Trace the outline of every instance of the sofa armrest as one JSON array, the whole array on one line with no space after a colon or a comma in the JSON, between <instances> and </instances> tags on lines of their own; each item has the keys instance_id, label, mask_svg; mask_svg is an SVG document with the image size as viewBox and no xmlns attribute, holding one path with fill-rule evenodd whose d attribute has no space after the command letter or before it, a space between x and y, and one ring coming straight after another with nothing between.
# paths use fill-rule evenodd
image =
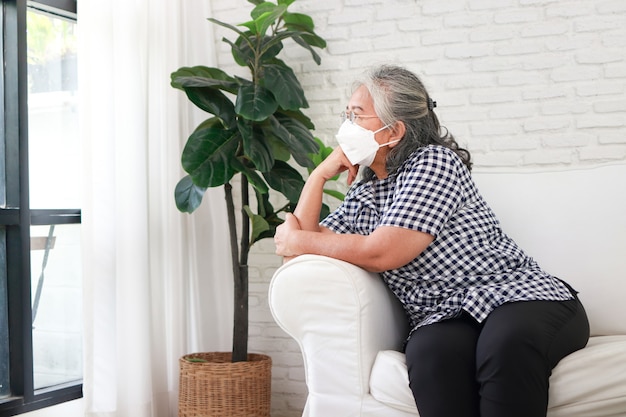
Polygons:
<instances>
[{"instance_id":1,"label":"sofa armrest","mask_svg":"<svg viewBox=\"0 0 626 417\"><path fill-rule=\"evenodd\" d=\"M309 390L307 409L310 415L358 415L347 408L360 406L363 396L369 392L369 377L377 353L381 350L400 349L407 333L406 317L399 303L384 283L378 274L370 273L351 264L326 257L314 255L303 255L290 261L277 270L270 285L269 294L270 309L278 325L297 341L303 354L307 386ZM324 410L332 410L332 414L324 414Z\"/></svg>"}]
</instances>

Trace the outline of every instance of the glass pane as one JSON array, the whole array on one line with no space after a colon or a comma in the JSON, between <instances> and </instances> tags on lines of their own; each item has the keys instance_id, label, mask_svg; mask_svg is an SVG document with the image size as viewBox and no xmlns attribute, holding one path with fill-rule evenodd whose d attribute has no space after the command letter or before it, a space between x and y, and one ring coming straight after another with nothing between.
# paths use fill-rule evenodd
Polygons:
<instances>
[{"instance_id":1,"label":"glass pane","mask_svg":"<svg viewBox=\"0 0 626 417\"><path fill-rule=\"evenodd\" d=\"M6 231L4 227L0 227L0 398L8 397L10 393L9 378L9 348L8 325L8 317L6 267Z\"/></svg>"},{"instance_id":2,"label":"glass pane","mask_svg":"<svg viewBox=\"0 0 626 417\"><path fill-rule=\"evenodd\" d=\"M28 101L29 137L30 209L81 208L81 153L78 132L77 97L76 24L67 20L42 14L28 10L27 19L28 68L29 88Z\"/></svg>"},{"instance_id":3,"label":"glass pane","mask_svg":"<svg viewBox=\"0 0 626 417\"><path fill-rule=\"evenodd\" d=\"M82 302L80 236L80 224L68 225L31 226L31 258L33 305L33 339L34 379L35 389L47 387L58 384L82 379Z\"/></svg>"},{"instance_id":4,"label":"glass pane","mask_svg":"<svg viewBox=\"0 0 626 417\"><path fill-rule=\"evenodd\" d=\"M81 151L78 133L77 96L76 23L30 10L27 13L29 148L30 209L68 209L81 207ZM80 225L31 226L31 258L33 317L33 350L34 388L38 389L82 379L82 306Z\"/></svg>"}]
</instances>

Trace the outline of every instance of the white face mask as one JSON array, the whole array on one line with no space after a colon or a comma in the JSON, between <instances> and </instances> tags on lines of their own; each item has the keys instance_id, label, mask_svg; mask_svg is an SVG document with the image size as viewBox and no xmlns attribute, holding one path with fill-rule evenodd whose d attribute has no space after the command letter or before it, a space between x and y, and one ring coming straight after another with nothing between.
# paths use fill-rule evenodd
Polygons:
<instances>
[{"instance_id":1,"label":"white face mask","mask_svg":"<svg viewBox=\"0 0 626 417\"><path fill-rule=\"evenodd\" d=\"M338 142L351 164L369 167L373 162L379 148L400 141L401 139L391 141L385 144L379 145L375 138L375 134L384 129L388 128L388 125L381 128L375 131L368 130L347 119L341 126L336 136Z\"/></svg>"}]
</instances>

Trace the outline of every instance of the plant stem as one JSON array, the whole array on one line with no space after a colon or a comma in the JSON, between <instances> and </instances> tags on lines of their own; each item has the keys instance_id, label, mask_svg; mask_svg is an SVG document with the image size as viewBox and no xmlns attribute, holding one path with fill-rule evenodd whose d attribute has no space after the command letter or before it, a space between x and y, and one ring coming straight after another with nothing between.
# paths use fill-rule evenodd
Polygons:
<instances>
[{"instance_id":1,"label":"plant stem","mask_svg":"<svg viewBox=\"0 0 626 417\"><path fill-rule=\"evenodd\" d=\"M241 265L239 261L239 252L237 244L237 237L235 213L234 203L232 193L232 185L229 183L224 184L230 240L232 267L234 283L234 317L232 362L247 361L248 317L248 272L247 265Z\"/></svg>"},{"instance_id":2,"label":"plant stem","mask_svg":"<svg viewBox=\"0 0 626 417\"><path fill-rule=\"evenodd\" d=\"M248 345L248 265L239 265L239 280L235 282L234 289L234 299L235 297L234 314L233 343L232 362L247 361L248 357L247 351Z\"/></svg>"},{"instance_id":3,"label":"plant stem","mask_svg":"<svg viewBox=\"0 0 626 417\"><path fill-rule=\"evenodd\" d=\"M247 212L242 208L248 206L249 206L249 185L247 177L245 175L241 175L241 187L242 209L242 231L240 245L241 250L240 253L240 265L248 265L248 256L250 249L250 219Z\"/></svg>"}]
</instances>

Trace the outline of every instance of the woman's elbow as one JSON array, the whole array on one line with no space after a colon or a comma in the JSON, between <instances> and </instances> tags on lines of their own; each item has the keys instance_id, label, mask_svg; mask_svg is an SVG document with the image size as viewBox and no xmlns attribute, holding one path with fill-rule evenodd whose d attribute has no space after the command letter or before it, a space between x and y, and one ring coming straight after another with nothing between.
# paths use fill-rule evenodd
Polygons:
<instances>
[{"instance_id":1,"label":"woman's elbow","mask_svg":"<svg viewBox=\"0 0 626 417\"><path fill-rule=\"evenodd\" d=\"M396 269L406 265L409 261L394 259L389 257L381 256L379 257L373 256L368 258L368 261L362 267L369 272L377 273L381 273L390 270Z\"/></svg>"}]
</instances>

